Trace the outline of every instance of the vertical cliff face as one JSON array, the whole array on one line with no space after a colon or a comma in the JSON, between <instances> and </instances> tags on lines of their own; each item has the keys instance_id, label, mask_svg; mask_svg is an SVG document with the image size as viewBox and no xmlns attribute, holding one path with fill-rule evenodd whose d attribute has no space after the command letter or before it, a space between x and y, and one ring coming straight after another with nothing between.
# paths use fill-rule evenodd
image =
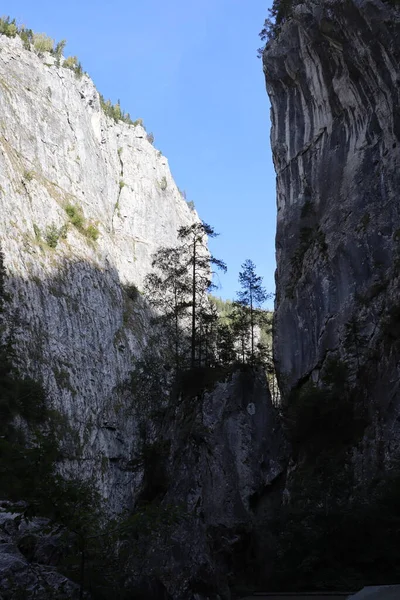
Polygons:
<instances>
[{"instance_id":1,"label":"vertical cliff face","mask_svg":"<svg viewBox=\"0 0 400 600\"><path fill-rule=\"evenodd\" d=\"M144 578L143 586L163 586L177 599L230 597L229 585L253 575L247 550L249 539L258 549L257 557L264 562L263 541L258 533L257 514L269 514L272 500L280 497L280 488L274 484L284 470L286 448L264 374L253 370L228 374L212 368L213 386L198 385L195 394L171 390L172 371L159 360L161 342L152 326L148 308L138 291L151 267L151 256L158 247L177 245L177 228L199 222L196 212L190 209L173 181L165 157L152 146L143 127L109 119L102 110L99 95L88 76L77 77L72 70L58 66L54 55L27 50L18 36L12 39L0 34L0 245L6 270L4 311L0 334L11 342L13 362L26 374L43 383L49 404L68 419L58 419L65 432L57 465L62 472L94 481L101 493L106 514L150 504L162 513L171 512L169 529L146 537L143 551L134 556L130 573L132 585ZM42 594L41 569L31 578L30 561L48 565L46 557L28 554L28 561L23 558L21 515L10 516L5 508L3 535L9 548L0 561L5 580L18 567L18 586ZM194 383L201 373L191 373L187 388L192 390ZM42 547L42 531L37 531L36 549ZM51 571L55 587L62 585ZM72 597L77 588L67 582Z\"/></svg>"},{"instance_id":2,"label":"vertical cliff face","mask_svg":"<svg viewBox=\"0 0 400 600\"><path fill-rule=\"evenodd\" d=\"M24 49L20 37L11 38L1 35L0 43L0 243L4 253L10 299L6 307L16 359L22 372L42 380L53 405L68 417L82 444L83 456L78 456L76 447L71 454L71 465L89 476L95 473L112 508L130 504L143 473L130 473L125 467L137 450L139 415L134 406L128 411L128 383L134 358L139 356L152 334L142 302L131 286L141 287L144 277L151 270L151 255L160 245L171 246L177 244L177 227L197 222L197 214L189 209L172 178L166 158L149 143L144 127L113 121L102 112L98 93L88 76L78 77L69 69L56 66L54 57L47 53L42 56Z\"/></svg>"},{"instance_id":3,"label":"vertical cliff face","mask_svg":"<svg viewBox=\"0 0 400 600\"><path fill-rule=\"evenodd\" d=\"M169 549L159 545L150 558L154 563L154 553L162 566L166 588L174 592L172 597L182 600L190 598L230 598L229 586L241 584L255 587L259 574L270 567L272 547L264 548L266 537L271 547L270 521L273 511L272 504L278 502L281 494L280 480L285 468L287 449L277 413L273 406L264 371L246 370L234 372L231 377L218 383L213 390L201 395L188 394L183 391L179 404L171 410L165 422L164 441L170 445L170 459L165 466L169 483L163 503L186 507L187 517L178 523L169 541ZM150 477L157 477L156 473L149 473Z\"/></svg>"},{"instance_id":4,"label":"vertical cliff face","mask_svg":"<svg viewBox=\"0 0 400 600\"><path fill-rule=\"evenodd\" d=\"M320 2L308 0L294 6L277 37L268 44L264 54L264 68L272 109L272 145L277 178L278 225L277 232L277 279L275 356L281 385L286 393L308 379L317 381L326 359L336 355L354 367L353 373L364 367L364 385L370 402L380 402L390 439L396 436L400 394L398 360L399 314L400 216L399 192L400 188L400 13L397 4L378 0L359 0Z\"/></svg>"}]
</instances>

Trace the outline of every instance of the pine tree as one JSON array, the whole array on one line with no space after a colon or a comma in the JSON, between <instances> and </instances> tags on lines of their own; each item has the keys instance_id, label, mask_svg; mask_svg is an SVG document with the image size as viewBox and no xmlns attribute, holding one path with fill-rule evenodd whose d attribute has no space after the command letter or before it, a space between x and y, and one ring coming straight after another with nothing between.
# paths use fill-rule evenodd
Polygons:
<instances>
[{"instance_id":1,"label":"pine tree","mask_svg":"<svg viewBox=\"0 0 400 600\"><path fill-rule=\"evenodd\" d=\"M154 271L146 277L144 291L150 303L158 312L156 320L163 325L167 332L167 337L172 342L175 366L177 371L181 366L183 353L182 348L185 332L184 318L188 316L188 310L191 305L191 283L185 258L180 247L160 248L154 255L152 263Z\"/></svg>"},{"instance_id":2,"label":"pine tree","mask_svg":"<svg viewBox=\"0 0 400 600\"><path fill-rule=\"evenodd\" d=\"M232 311L229 316L229 318L238 354L239 359L242 363L246 363L249 354L250 338L249 313L247 308L238 302L234 302L233 305Z\"/></svg>"},{"instance_id":3,"label":"pine tree","mask_svg":"<svg viewBox=\"0 0 400 600\"><path fill-rule=\"evenodd\" d=\"M269 16L265 20L263 28L260 33L259 36L263 42L268 43L269 40L275 38L279 33L281 26L290 15L293 6L294 0L273 0L272 7L268 9ZM258 49L258 56L261 57L265 48L265 46Z\"/></svg>"},{"instance_id":4,"label":"pine tree","mask_svg":"<svg viewBox=\"0 0 400 600\"><path fill-rule=\"evenodd\" d=\"M235 337L233 329L229 323L225 323L220 320L217 325L216 356L219 364L223 366L228 366L234 362L236 358L235 341Z\"/></svg>"},{"instance_id":5,"label":"pine tree","mask_svg":"<svg viewBox=\"0 0 400 600\"><path fill-rule=\"evenodd\" d=\"M216 358L217 326L219 318L215 305L206 298L204 304L198 308L198 360L200 365L210 366L215 362Z\"/></svg>"},{"instance_id":6,"label":"pine tree","mask_svg":"<svg viewBox=\"0 0 400 600\"><path fill-rule=\"evenodd\" d=\"M237 294L238 298L237 303L238 307L242 310L242 316L244 320L247 315L250 332L250 354L251 362L254 362L255 352L255 325L259 324L261 313L256 310L270 297L262 285L262 277L256 275L255 269L255 265L251 260L247 259L242 266L242 270L239 274L239 282L242 288Z\"/></svg>"},{"instance_id":7,"label":"pine tree","mask_svg":"<svg viewBox=\"0 0 400 600\"><path fill-rule=\"evenodd\" d=\"M197 335L197 314L204 301L204 293L212 288L212 265L225 272L227 268L224 262L209 254L207 243L208 238L217 236L213 228L204 222L178 228L178 237L182 243L182 252L186 253L187 267L191 272L191 304L192 308L191 329L191 368L195 366L196 359Z\"/></svg>"}]
</instances>

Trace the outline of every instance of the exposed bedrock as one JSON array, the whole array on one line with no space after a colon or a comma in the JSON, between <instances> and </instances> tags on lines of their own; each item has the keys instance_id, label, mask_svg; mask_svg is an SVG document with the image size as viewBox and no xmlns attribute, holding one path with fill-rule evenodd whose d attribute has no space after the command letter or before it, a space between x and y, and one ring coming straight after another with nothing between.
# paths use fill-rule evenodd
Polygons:
<instances>
[{"instance_id":1,"label":"exposed bedrock","mask_svg":"<svg viewBox=\"0 0 400 600\"><path fill-rule=\"evenodd\" d=\"M272 145L277 178L278 224L277 235L277 279L275 356L280 382L286 393L311 374L315 379L327 356L338 351L344 357L351 354L346 347L345 324L355 316L360 335L366 336L368 348L382 348L390 314L399 303L400 221L399 191L400 187L400 19L399 10L389 3L375 0L344 2L306 2L295 6L292 17L285 22L277 39L269 43L264 54L264 67L268 91L272 105ZM386 350L376 357L378 378L392 383L385 393L387 403L398 397L399 376L392 343L386 339Z\"/></svg>"}]
</instances>

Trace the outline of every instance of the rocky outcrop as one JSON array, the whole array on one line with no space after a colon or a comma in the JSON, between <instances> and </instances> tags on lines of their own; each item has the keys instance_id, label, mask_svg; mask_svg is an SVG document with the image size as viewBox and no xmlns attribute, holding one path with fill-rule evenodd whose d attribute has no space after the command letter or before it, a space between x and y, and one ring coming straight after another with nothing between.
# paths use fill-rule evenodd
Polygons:
<instances>
[{"instance_id":1,"label":"rocky outcrop","mask_svg":"<svg viewBox=\"0 0 400 600\"><path fill-rule=\"evenodd\" d=\"M151 336L145 309L134 287L140 288L151 267L151 256L157 247L176 245L178 227L198 221L197 214L189 208L172 179L167 160L148 140L145 128L111 120L101 109L98 91L88 76L77 77L72 70L56 66L54 56L25 50L19 37L11 38L0 35L0 244L4 253L10 299L6 307L15 356L21 371L41 380L54 407L67 416L81 443L80 451L75 447L65 465L97 479L111 510L131 503L141 474L134 476L119 467L132 459L137 438L137 417L133 411L122 419L117 409L126 401L126 388L134 358L139 356Z\"/></svg>"},{"instance_id":2,"label":"rocky outcrop","mask_svg":"<svg viewBox=\"0 0 400 600\"><path fill-rule=\"evenodd\" d=\"M185 600L189 598L230 598L229 586L241 584L254 587L261 572L268 570L272 546L265 550L264 543L269 531L268 521L273 515L271 502L278 503L282 492L281 477L285 470L287 450L277 411L272 404L265 373L249 369L235 372L213 388L204 394L193 391L194 376L183 384L175 406L170 408L163 439L170 449L168 461L165 465L167 491L163 500L164 505L173 504L183 507L184 512L170 538L169 552L160 547L162 557L151 557L159 569L161 560L164 584L174 598ZM197 373L198 390L205 384L201 371ZM152 476L160 479L159 473L153 471Z\"/></svg>"},{"instance_id":3,"label":"rocky outcrop","mask_svg":"<svg viewBox=\"0 0 400 600\"><path fill-rule=\"evenodd\" d=\"M278 227L277 232L277 288L275 322L275 358L280 382L285 394L310 379L316 382L327 358L335 356L345 360L355 374L364 368L362 385L369 405L380 405L379 427L385 428L386 448L400 437L398 416L400 408L399 336L400 190L400 97L399 74L400 52L400 12L396 3L377 0L322 1L293 2L291 14L283 23L276 38L268 43L264 55L264 68L272 109L272 145L277 178Z\"/></svg>"},{"instance_id":4,"label":"rocky outcrop","mask_svg":"<svg viewBox=\"0 0 400 600\"><path fill-rule=\"evenodd\" d=\"M57 571L56 566L59 561L59 542L56 535L52 535L48 530L47 534L42 533L49 525L45 519L36 519L28 524L23 518L23 510L2 503L0 510L0 590L1 598L5 600L12 600L16 598L41 598L45 600L50 600L56 597L60 600L79 600L79 587Z\"/></svg>"},{"instance_id":5,"label":"rocky outcrop","mask_svg":"<svg viewBox=\"0 0 400 600\"><path fill-rule=\"evenodd\" d=\"M229 374L211 368L192 372L170 392L173 377L169 366L160 360L160 342L150 320L149 310L138 291L151 267L151 254L160 246L176 245L178 227L198 222L198 215L189 208L173 181L165 158L153 147L142 126L112 121L102 110L98 93L89 78L57 65L54 55L26 50L19 38L0 37L0 243L7 275L1 334L11 342L12 360L21 373L43 382L49 404L57 410L57 432L64 428L56 467L61 473L93 481L100 492L105 516L125 511L146 522L130 540L139 552L132 552L124 583L135 596L186 599L230 597L229 587L240 579L248 581L250 565L265 563L265 537L257 515L270 513L270 506L281 493L280 476L284 469L286 449L264 373L251 371ZM73 598L77 587L57 572L57 565L40 549L49 544L57 550L57 540L45 535L46 522L38 518L28 526L11 509L0 516L4 543L0 571L13 580L12 593L25 585L27 598L42 594L42 588Z\"/></svg>"}]
</instances>

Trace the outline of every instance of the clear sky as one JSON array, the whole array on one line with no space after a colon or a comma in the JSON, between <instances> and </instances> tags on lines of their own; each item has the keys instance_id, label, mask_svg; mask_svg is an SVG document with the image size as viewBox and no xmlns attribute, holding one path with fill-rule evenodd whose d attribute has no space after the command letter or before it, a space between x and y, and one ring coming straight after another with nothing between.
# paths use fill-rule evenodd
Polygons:
<instances>
[{"instance_id":1,"label":"clear sky","mask_svg":"<svg viewBox=\"0 0 400 600\"><path fill-rule=\"evenodd\" d=\"M1 14L8 14L37 32L44 32L57 40L67 39L66 54L77 55L102 94L113 101L120 99L122 107L133 119L142 118L148 130L154 133L156 146L168 159L174 177L180 189L187 191L187 200L193 200L201 218L221 234L210 244L214 255L226 261L229 273L220 276L221 288L213 293L231 299L239 287L237 281L241 264L248 258L252 259L268 291L274 292L275 251L274 246L276 212L275 203L275 180L269 144L269 101L266 93L261 61L257 57L257 49L261 44L258 36L272 0L136 0L112 2L105 0L69 0L66 4L48 0L4 0Z\"/></svg>"}]
</instances>

